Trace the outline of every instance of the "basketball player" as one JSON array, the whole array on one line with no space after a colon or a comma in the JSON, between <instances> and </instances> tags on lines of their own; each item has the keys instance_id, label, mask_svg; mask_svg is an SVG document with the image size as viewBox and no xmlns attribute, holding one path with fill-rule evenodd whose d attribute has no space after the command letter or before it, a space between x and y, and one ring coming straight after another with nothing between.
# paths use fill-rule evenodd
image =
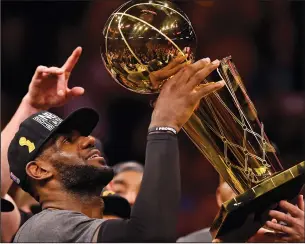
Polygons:
<instances>
[{"instance_id":1,"label":"basketball player","mask_svg":"<svg viewBox=\"0 0 305 244\"><path fill-rule=\"evenodd\" d=\"M180 192L180 180L178 148L176 134L190 117L196 105L202 97L219 89L224 85L224 81L202 85L199 84L207 75L218 67L219 60L212 62L207 58L187 66L166 82L157 101L149 128L146 154L145 173L140 191L134 206L129 220L101 220L100 191L112 179L113 171L104 164L103 158L99 156L99 152L94 146L94 138L89 136L98 121L98 116L94 110L85 108L77 110L64 120L51 113L44 111L36 113L23 121L10 144L8 152L11 174L11 178L39 201L43 209L41 213L35 215L25 223L17 233L14 242L74 242L167 241L174 241ZM27 96L28 102L31 106L35 105L35 109L46 109L45 102L48 101L51 106L63 104L69 96L81 94L85 91L81 88L67 89L67 78L70 73L58 68L53 68L58 74L52 74L53 83L48 83L55 97L37 95L37 87L41 88L43 78L51 76L45 74L46 69L39 68L34 76L38 81L33 93L33 81L30 86L31 96ZM74 51L79 55L82 50L79 48ZM58 84L62 89L57 90Z\"/></svg>"}]
</instances>

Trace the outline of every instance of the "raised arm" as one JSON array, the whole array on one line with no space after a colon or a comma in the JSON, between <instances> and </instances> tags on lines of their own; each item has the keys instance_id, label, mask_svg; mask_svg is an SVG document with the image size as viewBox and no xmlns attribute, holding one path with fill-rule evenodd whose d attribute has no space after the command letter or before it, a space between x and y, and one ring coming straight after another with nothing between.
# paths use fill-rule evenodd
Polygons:
<instances>
[{"instance_id":1,"label":"raised arm","mask_svg":"<svg viewBox=\"0 0 305 244\"><path fill-rule=\"evenodd\" d=\"M69 77L83 50L79 47L77 47L61 68L40 66L37 68L29 86L28 93L25 95L13 117L1 133L1 197L10 200L15 205L12 199L7 194L12 182L10 176L7 154L8 148L11 141L18 129L21 122L31 115L41 110L46 110L53 107L61 106L67 103L70 98L84 94L84 89L80 87L75 87L71 89L68 88L68 83ZM6 213L1 213L1 231L2 241L10 241L19 228L20 222L20 214L19 210L15 208L14 211Z\"/></svg>"},{"instance_id":2,"label":"raised arm","mask_svg":"<svg viewBox=\"0 0 305 244\"><path fill-rule=\"evenodd\" d=\"M25 95L13 117L1 133L1 197L3 197L7 192L12 182L9 175L9 168L7 158L8 147L13 137L17 131L21 122L31 115L41 110L47 110L53 107L58 107L67 103L71 97L82 95L84 93L84 89L80 87L75 87L71 89L68 88L68 83L69 77L83 50L79 47L77 47L61 68L55 67L38 66L29 86L28 93Z\"/></svg>"},{"instance_id":3,"label":"raised arm","mask_svg":"<svg viewBox=\"0 0 305 244\"><path fill-rule=\"evenodd\" d=\"M179 158L178 145L176 136L170 132L156 132L148 136L146 155L145 168L141 188L132 211L130 220L107 220L101 226L97 240L99 242L173 242L176 240L176 229L180 196L180 181ZM225 84L222 82L200 85L201 81L203 81L210 72L218 67L219 61L212 64L208 58L197 62L182 69L172 78L165 83L156 104L152 117L150 128L159 127L172 127L178 132L190 117L201 98L222 87Z\"/></svg>"}]
</instances>

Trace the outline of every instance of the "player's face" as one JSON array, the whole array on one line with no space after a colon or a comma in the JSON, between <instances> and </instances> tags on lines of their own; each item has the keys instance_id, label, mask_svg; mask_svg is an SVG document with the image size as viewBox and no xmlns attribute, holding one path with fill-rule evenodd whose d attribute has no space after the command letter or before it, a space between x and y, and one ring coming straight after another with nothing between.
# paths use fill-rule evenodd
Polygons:
<instances>
[{"instance_id":1,"label":"player's face","mask_svg":"<svg viewBox=\"0 0 305 244\"><path fill-rule=\"evenodd\" d=\"M106 163L99 150L95 148L95 139L90 136L86 137L81 135L76 131L73 131L57 135L53 145L53 151L49 152L50 160L56 170L56 175L66 189L76 192L87 192L94 191L98 192L100 188L106 186L113 176L113 170L105 164Z\"/></svg>"}]
</instances>

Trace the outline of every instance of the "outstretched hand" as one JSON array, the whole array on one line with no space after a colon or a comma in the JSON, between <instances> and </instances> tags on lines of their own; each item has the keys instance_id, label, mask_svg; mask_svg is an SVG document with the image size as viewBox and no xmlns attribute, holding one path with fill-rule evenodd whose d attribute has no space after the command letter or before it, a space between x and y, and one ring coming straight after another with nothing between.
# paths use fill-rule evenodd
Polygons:
<instances>
[{"instance_id":1,"label":"outstretched hand","mask_svg":"<svg viewBox=\"0 0 305 244\"><path fill-rule=\"evenodd\" d=\"M33 77L29 86L29 90L24 99L30 104L33 108L41 110L48 110L49 108L62 106L68 102L71 98L79 96L83 94L85 90L81 87L68 88L68 84L69 78L73 69L77 62L82 52L82 47L77 47L61 68L55 67L38 66Z\"/></svg>"},{"instance_id":2,"label":"outstretched hand","mask_svg":"<svg viewBox=\"0 0 305 244\"><path fill-rule=\"evenodd\" d=\"M151 122L150 127L159 126L169 126L179 131L181 128L188 120L202 98L216 91L224 86L226 82L222 81L211 83L201 84L202 81L213 71L218 68L220 61L218 60L211 62L209 58L208 58L197 61L193 64L186 64L180 71L167 81L164 84L156 103Z\"/></svg>"}]
</instances>

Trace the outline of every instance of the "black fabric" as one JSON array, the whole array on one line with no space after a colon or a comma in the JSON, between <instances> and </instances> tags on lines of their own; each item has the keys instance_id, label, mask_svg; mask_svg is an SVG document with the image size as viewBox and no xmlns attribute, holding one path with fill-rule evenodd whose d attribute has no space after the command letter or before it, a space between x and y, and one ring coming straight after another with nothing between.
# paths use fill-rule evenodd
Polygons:
<instances>
[{"instance_id":1,"label":"black fabric","mask_svg":"<svg viewBox=\"0 0 305 244\"><path fill-rule=\"evenodd\" d=\"M16 133L9 146L8 153L8 160L10 167L10 175L13 181L19 185L23 190L28 191L26 179L27 177L25 169L27 163L35 159L40 152L40 150L47 141L56 133L66 130L72 131L71 130L75 129L85 136L89 135L96 125L99 119L99 116L96 111L90 108L81 108L71 113L64 121L60 117L47 111L41 111L31 116L22 122L17 133Z\"/></svg>"},{"instance_id":2,"label":"black fabric","mask_svg":"<svg viewBox=\"0 0 305 244\"><path fill-rule=\"evenodd\" d=\"M102 198L104 202L104 209L103 214L106 215L111 215L119 217L125 219L130 217L131 208L129 202L124 198L112 191L107 190L103 190L102 194Z\"/></svg>"},{"instance_id":3,"label":"black fabric","mask_svg":"<svg viewBox=\"0 0 305 244\"><path fill-rule=\"evenodd\" d=\"M5 199L1 198L1 212L10 212L14 210L14 205L9 201Z\"/></svg>"},{"instance_id":4,"label":"black fabric","mask_svg":"<svg viewBox=\"0 0 305 244\"><path fill-rule=\"evenodd\" d=\"M176 238L176 230L181 188L180 183L179 155L177 137L171 134L163 133L161 134L154 134L148 135L148 140L146 150L146 157L144 174L140 190L134 206L133 206L130 219L126 220L119 219L113 220L108 220L102 223L98 236L98 242L175 242Z\"/></svg>"},{"instance_id":5,"label":"black fabric","mask_svg":"<svg viewBox=\"0 0 305 244\"><path fill-rule=\"evenodd\" d=\"M31 212L34 214L40 213L42 210L42 208L40 204L33 204L35 205L31 205L30 208Z\"/></svg>"}]
</instances>

